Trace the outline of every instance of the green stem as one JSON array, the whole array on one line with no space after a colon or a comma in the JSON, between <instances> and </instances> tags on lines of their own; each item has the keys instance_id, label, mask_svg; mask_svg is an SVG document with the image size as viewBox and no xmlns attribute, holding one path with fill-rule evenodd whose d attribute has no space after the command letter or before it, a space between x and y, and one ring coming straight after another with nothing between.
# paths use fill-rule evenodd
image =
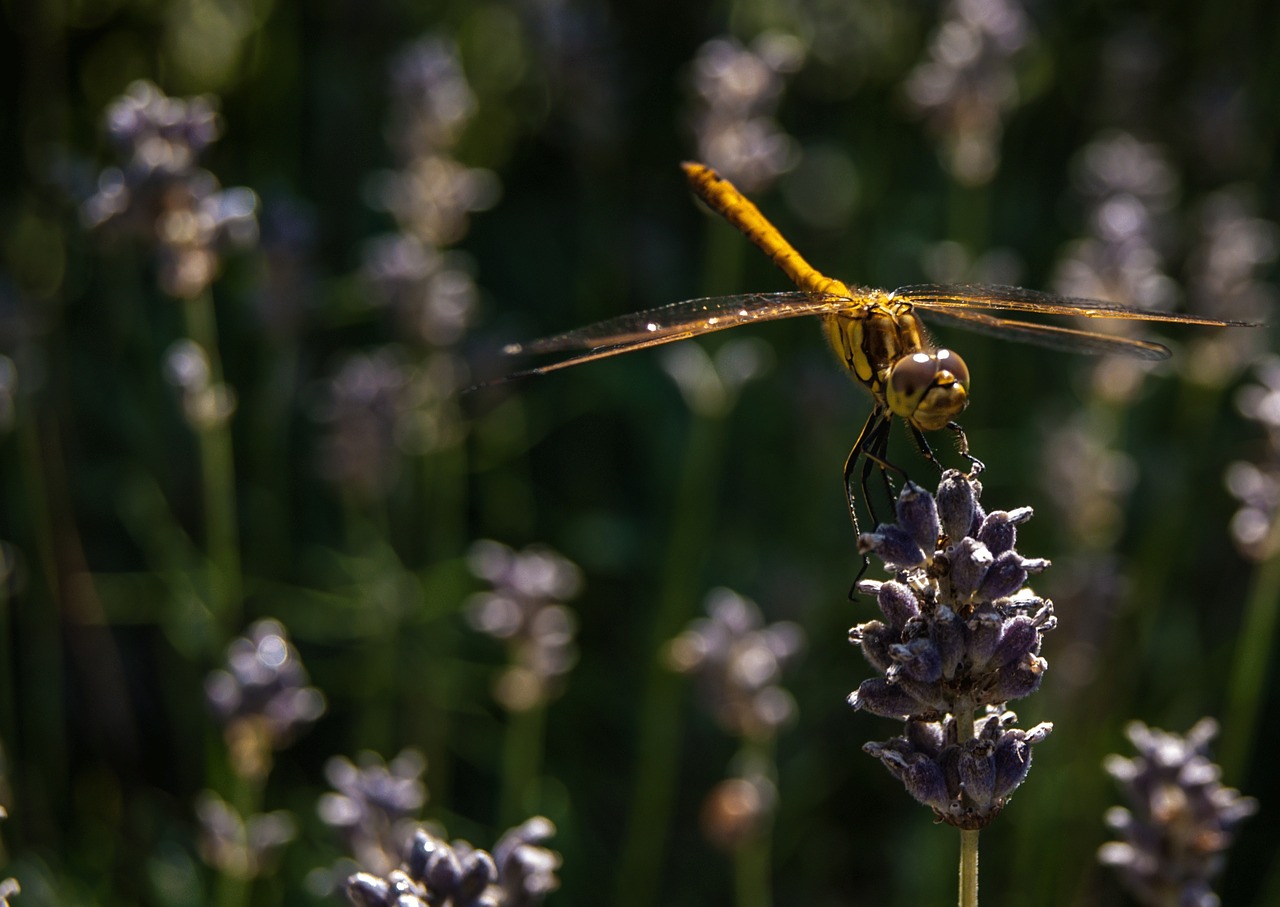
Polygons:
<instances>
[{"instance_id":1,"label":"green stem","mask_svg":"<svg viewBox=\"0 0 1280 907\"><path fill-rule=\"evenodd\" d=\"M959 875L959 907L978 907L978 842L979 830L961 829L961 839Z\"/></svg>"},{"instance_id":2,"label":"green stem","mask_svg":"<svg viewBox=\"0 0 1280 907\"><path fill-rule=\"evenodd\" d=\"M242 821L247 824L250 818L260 812L265 778L246 778L233 769L230 773L231 791L225 802L238 813ZM250 901L251 878L231 871L226 866L219 866L213 901L214 907L241 907ZM246 840L239 843L247 848L252 845Z\"/></svg>"},{"instance_id":3,"label":"green stem","mask_svg":"<svg viewBox=\"0 0 1280 907\"><path fill-rule=\"evenodd\" d=\"M1244 777L1265 698L1263 690L1270 666L1270 652L1274 644L1280 607L1280 521L1272 526L1267 542L1270 555L1255 571L1239 634L1232 675L1228 687L1220 759L1225 777L1239 783Z\"/></svg>"},{"instance_id":4,"label":"green stem","mask_svg":"<svg viewBox=\"0 0 1280 907\"><path fill-rule=\"evenodd\" d=\"M661 664L655 654L648 670L639 713L638 765L614 903L618 907L653 904L661 878L660 873L675 789L680 734L678 712L682 685L680 679ZM705 540L710 532L717 465L721 460L723 420L695 415L681 479L675 497L676 505L649 649L654 653L688 621L696 601L693 589Z\"/></svg>"},{"instance_id":5,"label":"green stem","mask_svg":"<svg viewBox=\"0 0 1280 907\"><path fill-rule=\"evenodd\" d=\"M238 631L241 621L242 594L233 451L229 421L218 417L209 424L195 426L200 457L202 492L205 515L205 543L210 565L210 604L227 637ZM211 293L207 289L201 296L185 300L184 311L189 338L201 347L209 361L211 386L218 387L224 383L218 349L218 337Z\"/></svg>"},{"instance_id":6,"label":"green stem","mask_svg":"<svg viewBox=\"0 0 1280 907\"><path fill-rule=\"evenodd\" d=\"M756 835L734 852L734 871L736 907L772 907L772 843L773 809L776 804L770 804L770 811L762 816ZM753 740L745 742L739 762L745 775L762 775L772 782L776 780L775 739L770 737L764 740Z\"/></svg>"},{"instance_id":7,"label":"green stem","mask_svg":"<svg viewBox=\"0 0 1280 907\"><path fill-rule=\"evenodd\" d=\"M978 829L961 829L960 834L959 890L958 907L978 907ZM961 744L975 737L973 709L962 705L955 717L957 729L957 739Z\"/></svg>"},{"instance_id":8,"label":"green stem","mask_svg":"<svg viewBox=\"0 0 1280 907\"><path fill-rule=\"evenodd\" d=\"M499 816L503 827L512 827L538 811L540 795L539 777L541 772L545 732L546 707L543 702L526 709L510 713L504 749L502 787Z\"/></svg>"}]
</instances>

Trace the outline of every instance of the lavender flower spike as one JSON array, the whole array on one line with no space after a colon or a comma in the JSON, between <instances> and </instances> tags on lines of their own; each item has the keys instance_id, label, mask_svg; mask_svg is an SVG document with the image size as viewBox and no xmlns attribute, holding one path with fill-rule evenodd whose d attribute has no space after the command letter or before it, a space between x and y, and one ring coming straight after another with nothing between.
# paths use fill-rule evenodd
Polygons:
<instances>
[{"instance_id":1,"label":"lavender flower spike","mask_svg":"<svg viewBox=\"0 0 1280 907\"><path fill-rule=\"evenodd\" d=\"M1004 705L1037 690L1048 664L1040 655L1044 633L1056 626L1052 603L1024 587L1027 578L1046 569L1048 560L1024 557L1016 549L1016 528L1032 516L1031 508L986 512L979 502L981 487L974 477L948 469L935 496L909 481L898 498L896 524L883 524L859 538L860 551L878 556L895 575L891 581L859 583L859 591L874 595L883 618L854 626L849 637L880 675L864 681L848 700L854 708L907 722L903 736L863 748L882 761L916 799L933 810L938 819L964 829L979 829L997 815L1029 770L1032 747L1047 737L1053 726L1045 723L1024 731L1012 726L1015 717Z\"/></svg>"},{"instance_id":2,"label":"lavender flower spike","mask_svg":"<svg viewBox=\"0 0 1280 907\"><path fill-rule=\"evenodd\" d=\"M1149 905L1178 904L1187 907L1216 907L1221 903L1209 884L1220 871L1237 825L1258 809L1257 801L1220 784L1220 768L1208 758L1208 745L1218 732L1217 722L1204 717L1184 737L1133 722L1126 733L1140 755L1131 759L1112 754L1105 762L1105 768L1120 784L1131 809L1116 807L1108 811L1105 821L1123 839L1103 845L1098 854L1101 863L1116 867L1125 885L1141 903Z\"/></svg>"}]
</instances>

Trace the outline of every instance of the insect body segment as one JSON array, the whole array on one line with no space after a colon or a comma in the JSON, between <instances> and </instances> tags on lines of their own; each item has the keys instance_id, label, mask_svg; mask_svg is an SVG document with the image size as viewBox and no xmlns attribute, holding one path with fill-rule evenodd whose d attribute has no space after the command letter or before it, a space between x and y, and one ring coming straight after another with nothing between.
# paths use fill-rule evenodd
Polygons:
<instances>
[{"instance_id":1,"label":"insect body segment","mask_svg":"<svg viewBox=\"0 0 1280 907\"><path fill-rule=\"evenodd\" d=\"M814 294L855 299L856 295L841 281L825 276L807 263L802 257L749 199L744 196L729 182L709 167L695 162L686 162L681 165L691 186L698 196L760 249L801 289Z\"/></svg>"},{"instance_id":2,"label":"insect body segment","mask_svg":"<svg viewBox=\"0 0 1280 907\"><path fill-rule=\"evenodd\" d=\"M760 211L729 182L704 165L685 162L683 168L695 192L760 249L803 290L820 297L845 300L845 305L823 316L825 330L834 351L854 377L871 391L880 411L887 410L906 419L915 429L934 430L944 427L967 405L968 371L958 356L948 351L931 352L912 304L882 290L853 288L816 270L794 249Z\"/></svg>"},{"instance_id":3,"label":"insect body segment","mask_svg":"<svg viewBox=\"0 0 1280 907\"><path fill-rule=\"evenodd\" d=\"M510 377L534 375L739 326L807 315L819 317L833 350L854 378L871 392L875 404L844 466L846 499L856 528L855 487L860 487L866 501L870 476L877 466L889 494L887 471L902 472L885 459L892 417L902 417L923 457L937 464L923 433L945 428L955 431L961 454L980 467L970 455L964 433L953 420L968 404L969 369L954 351L932 348L917 314L942 323L1057 350L1158 360L1171 355L1167 347L1152 341L1065 325L1021 320L1019 316L1067 316L1224 327L1255 327L1250 323L1147 310L1102 301L1057 296L1016 287L972 285L910 285L891 292L849 286L812 268L747 197L703 164L686 163L682 166L694 192L760 249L798 286L799 292L748 294L691 300L619 317L542 340L507 346L507 353L531 354L569 353L560 360L526 369Z\"/></svg>"}]
</instances>

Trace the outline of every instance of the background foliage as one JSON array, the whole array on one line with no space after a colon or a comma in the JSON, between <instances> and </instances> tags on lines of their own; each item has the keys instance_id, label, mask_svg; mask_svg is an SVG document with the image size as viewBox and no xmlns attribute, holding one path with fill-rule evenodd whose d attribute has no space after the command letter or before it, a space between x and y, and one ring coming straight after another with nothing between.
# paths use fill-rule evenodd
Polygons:
<instances>
[{"instance_id":1,"label":"background foliage","mask_svg":"<svg viewBox=\"0 0 1280 907\"><path fill-rule=\"evenodd\" d=\"M984 279L1273 321L1280 124L1280 10L1270 4L997 3L765 0L727 4L504 0L444 3L240 0L0 3L0 315L4 584L0 690L5 872L24 884L19 903L184 904L243 896L260 903L322 901L311 871L334 864L343 844L315 813L330 756L416 747L426 755L427 815L481 845L536 811L557 822L562 904L614 903L630 832L663 856L649 883L666 905L728 900L733 869L697 832L699 805L737 749L675 681L649 681L659 650L716 586L729 586L805 629L809 645L786 679L799 715L778 737L772 892L778 904L942 903L952 895L955 835L906 798L860 746L897 730L843 703L867 670L844 636L873 606L845 595L859 564L836 476L868 405L805 321L745 330L768 373L709 400L671 379L659 354L643 354L451 399L448 389L503 372L502 344L693 296L786 288L767 261L691 201L676 162L709 154L725 104L695 78L704 42L731 35L777 64L749 117L763 122L766 166L751 194L817 267L851 282L888 287L933 279ZM1205 713L1222 719L1225 781L1260 799L1222 882L1226 903L1277 903L1279 838L1271 668L1276 450L1235 404L1273 340L1266 329L1211 345L1204 332L1172 333L1175 360L1147 373L979 337L939 336L966 355L974 397L965 419L991 507L1035 506L1019 548L1055 564L1035 585L1058 605L1043 691L1016 707L1023 724L1055 722L1026 785L983 839L986 903L1122 904L1115 880L1094 865L1114 787L1100 767L1131 718L1181 731ZM262 241L228 257L212 292L222 370L233 393L233 487L207 475L207 438L164 373L170 345L192 331L181 304L156 290L153 251L85 229L79 209L111 155L102 110L139 77L174 95L216 94L225 132L201 162L225 184L257 192ZM424 34L454 41L475 104L447 155L482 174L470 224L438 243L477 291L459 337L424 337L377 296L368 243L405 225L377 204L379 172L406 167L388 67ZM204 678L253 618L284 623L329 711L274 760L260 808L293 811L299 834L252 889L229 896L198 857L197 795L232 788L225 743L205 702ZM496 704L491 686L507 655L463 618L472 594L487 587L466 565L472 541L549 545L581 567L576 662L535 727ZM676 742L670 821L628 832L650 682L675 690L650 732ZM231 568L212 547L206 517L217 496L234 501L239 535ZM1223 477L1233 462L1254 463L1251 514L1243 519ZM914 476L929 476L895 428L895 454ZM751 43L765 32L789 36L780 58ZM512 792L513 764L537 780ZM244 592L224 598L230 568Z\"/></svg>"}]
</instances>

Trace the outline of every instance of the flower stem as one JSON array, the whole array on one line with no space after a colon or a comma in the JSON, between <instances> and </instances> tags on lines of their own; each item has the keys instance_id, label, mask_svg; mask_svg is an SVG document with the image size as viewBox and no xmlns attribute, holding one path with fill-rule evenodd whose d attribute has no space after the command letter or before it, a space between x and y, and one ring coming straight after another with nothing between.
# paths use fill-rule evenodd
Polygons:
<instances>
[{"instance_id":1,"label":"flower stem","mask_svg":"<svg viewBox=\"0 0 1280 907\"><path fill-rule=\"evenodd\" d=\"M959 907L978 907L978 837L979 833L977 829L961 829L960 834L959 893L958 901ZM955 716L958 743L962 744L975 736L973 709L962 705Z\"/></svg>"},{"instance_id":2,"label":"flower stem","mask_svg":"<svg viewBox=\"0 0 1280 907\"><path fill-rule=\"evenodd\" d=\"M1271 527L1267 544L1270 555L1255 571L1239 633L1233 672L1227 692L1220 761L1225 777L1240 782L1246 770L1264 700L1263 687L1271 665L1270 653L1280 612L1280 521Z\"/></svg>"},{"instance_id":3,"label":"flower stem","mask_svg":"<svg viewBox=\"0 0 1280 907\"><path fill-rule=\"evenodd\" d=\"M499 804L499 817L502 827L511 827L539 811L539 777L544 747L546 707L543 702L525 709L509 713L503 757L502 787Z\"/></svg>"},{"instance_id":4,"label":"flower stem","mask_svg":"<svg viewBox=\"0 0 1280 907\"><path fill-rule=\"evenodd\" d=\"M235 633L240 625L241 583L233 451L228 418L215 419L209 424L195 425L200 458L202 492L205 516L205 545L210 564L209 588L214 615L228 635ZM211 386L218 387L224 382L218 348L218 337L211 293L207 290L199 296L185 300L184 309L188 337L201 347L208 359Z\"/></svg>"},{"instance_id":5,"label":"flower stem","mask_svg":"<svg viewBox=\"0 0 1280 907\"><path fill-rule=\"evenodd\" d=\"M772 907L772 852L773 804L761 818L757 834L734 852L735 907ZM770 783L776 783L777 776L775 746L775 739L771 736L764 740L746 740L738 759L746 775L759 774L769 779Z\"/></svg>"},{"instance_id":6,"label":"flower stem","mask_svg":"<svg viewBox=\"0 0 1280 907\"><path fill-rule=\"evenodd\" d=\"M656 902L670 816L676 792L677 769L681 736L678 717L682 683L654 657L649 667L639 711L638 747L639 759L614 903L618 907L645 907ZM716 468L722 458L724 425L721 419L694 415L680 482L674 500L676 505L652 629L650 651L655 652L687 622L696 602L694 589L710 529L716 483Z\"/></svg>"},{"instance_id":7,"label":"flower stem","mask_svg":"<svg viewBox=\"0 0 1280 907\"><path fill-rule=\"evenodd\" d=\"M959 878L959 907L978 907L978 841L979 831L975 829L969 830L960 831L961 839Z\"/></svg>"}]
</instances>

